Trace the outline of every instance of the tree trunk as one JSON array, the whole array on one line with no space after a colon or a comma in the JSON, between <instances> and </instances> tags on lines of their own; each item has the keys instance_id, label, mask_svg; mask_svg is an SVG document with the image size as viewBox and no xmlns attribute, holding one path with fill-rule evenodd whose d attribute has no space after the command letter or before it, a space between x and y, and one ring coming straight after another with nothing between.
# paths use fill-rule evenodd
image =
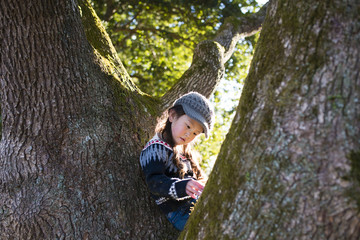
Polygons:
<instances>
[{"instance_id":1,"label":"tree trunk","mask_svg":"<svg viewBox=\"0 0 360 240\"><path fill-rule=\"evenodd\" d=\"M303 1L274 0L270 4L250 70L232 126L222 147L213 171L187 227L179 239L360 239L360 141L359 121L360 117L360 61L360 34L359 1Z\"/></svg>"},{"instance_id":2,"label":"tree trunk","mask_svg":"<svg viewBox=\"0 0 360 240\"><path fill-rule=\"evenodd\" d=\"M115 57L107 52L110 48L102 48L101 38L96 35L91 43L99 42L99 46L91 47L85 35L80 14L92 21L87 2L82 3L81 11L73 1L2 1L0 13L1 39L1 82L2 138L0 144L0 239L146 239L173 238L179 234L168 224L151 199L141 176L138 159L141 148L147 139L152 135L151 126L154 122L157 111L153 105L159 104L155 100L142 96L127 78L126 72L114 68Z\"/></svg>"}]
</instances>

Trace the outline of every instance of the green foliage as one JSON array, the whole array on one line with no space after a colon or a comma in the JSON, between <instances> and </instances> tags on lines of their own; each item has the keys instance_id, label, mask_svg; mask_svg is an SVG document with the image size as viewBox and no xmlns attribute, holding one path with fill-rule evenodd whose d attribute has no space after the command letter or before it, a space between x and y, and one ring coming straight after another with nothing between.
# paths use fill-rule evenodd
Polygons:
<instances>
[{"instance_id":1,"label":"green foliage","mask_svg":"<svg viewBox=\"0 0 360 240\"><path fill-rule=\"evenodd\" d=\"M200 41L204 40L214 33L214 27L217 21L212 9L207 7L203 4L195 2L196 5L185 4L180 1L175 2L170 5L170 1L132 1L124 3L115 1L114 14L106 19L106 7L101 11L100 6L103 1L95 1L95 7L98 11L98 14L106 20L105 24L106 28L109 33L122 61L132 78L143 91L155 96L159 96L166 92L190 65L194 47Z\"/></svg>"},{"instance_id":2,"label":"green foliage","mask_svg":"<svg viewBox=\"0 0 360 240\"><path fill-rule=\"evenodd\" d=\"M132 78L143 91L154 96L162 96L184 72L190 66L194 48L201 41L212 38L226 17L233 15L240 16L256 11L257 1L220 1L216 0L206 1L169 1L163 0L141 1L128 1L124 2L116 0L93 0L94 9L103 21L122 62ZM232 59L236 64L239 60L235 55Z\"/></svg>"},{"instance_id":3,"label":"green foliage","mask_svg":"<svg viewBox=\"0 0 360 240\"><path fill-rule=\"evenodd\" d=\"M162 96L181 76L190 67L194 48L201 41L213 38L216 32L227 17L233 16L238 17L255 12L259 7L257 2L252 0L214 0L206 1L160 0L140 1L132 0L124 2L117 0L93 0L93 6L107 30L121 60L133 80L141 90L153 96ZM204 160L202 166L206 168L209 174L218 152L228 130L240 95L242 84L247 72L257 38L253 36L242 40L237 46L237 50L226 64L225 78L211 99L216 108L217 120L212 134L209 140L202 139L197 148L202 155Z\"/></svg>"}]
</instances>

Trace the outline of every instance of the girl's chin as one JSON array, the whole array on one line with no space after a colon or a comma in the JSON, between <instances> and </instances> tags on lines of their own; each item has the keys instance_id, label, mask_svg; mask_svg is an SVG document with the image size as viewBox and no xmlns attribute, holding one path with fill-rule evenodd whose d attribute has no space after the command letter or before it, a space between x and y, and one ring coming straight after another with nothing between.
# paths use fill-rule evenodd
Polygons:
<instances>
[{"instance_id":1,"label":"girl's chin","mask_svg":"<svg viewBox=\"0 0 360 240\"><path fill-rule=\"evenodd\" d=\"M181 138L177 138L179 139L174 143L177 145L184 145L185 144L185 140Z\"/></svg>"}]
</instances>

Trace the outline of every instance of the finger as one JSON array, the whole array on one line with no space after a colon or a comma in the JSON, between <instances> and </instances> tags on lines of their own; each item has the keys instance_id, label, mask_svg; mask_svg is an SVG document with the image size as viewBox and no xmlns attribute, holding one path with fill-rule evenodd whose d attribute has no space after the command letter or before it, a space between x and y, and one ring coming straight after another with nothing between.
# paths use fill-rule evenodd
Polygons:
<instances>
[{"instance_id":1,"label":"finger","mask_svg":"<svg viewBox=\"0 0 360 240\"><path fill-rule=\"evenodd\" d=\"M192 198L197 199L202 193L202 191L204 187L202 184L194 180L190 180L187 184L186 187L186 191L187 195L191 196Z\"/></svg>"},{"instance_id":2,"label":"finger","mask_svg":"<svg viewBox=\"0 0 360 240\"><path fill-rule=\"evenodd\" d=\"M193 180L191 180L190 182L189 180L189 185L191 185L192 186L200 189L204 187L205 186L201 183L197 181Z\"/></svg>"},{"instance_id":3,"label":"finger","mask_svg":"<svg viewBox=\"0 0 360 240\"><path fill-rule=\"evenodd\" d=\"M197 199L197 197L193 192L186 190L186 192L188 195L194 199Z\"/></svg>"},{"instance_id":4,"label":"finger","mask_svg":"<svg viewBox=\"0 0 360 240\"><path fill-rule=\"evenodd\" d=\"M194 181L194 183L198 189L203 190L204 189L204 185L200 182L198 181Z\"/></svg>"},{"instance_id":5,"label":"finger","mask_svg":"<svg viewBox=\"0 0 360 240\"><path fill-rule=\"evenodd\" d=\"M195 188L192 188L188 189L187 193L190 197L191 196L196 199L202 194L202 191L194 189Z\"/></svg>"},{"instance_id":6,"label":"finger","mask_svg":"<svg viewBox=\"0 0 360 240\"><path fill-rule=\"evenodd\" d=\"M198 191L202 191L204 188L204 186L198 182L195 181L191 181L191 182L190 186L194 189Z\"/></svg>"}]
</instances>

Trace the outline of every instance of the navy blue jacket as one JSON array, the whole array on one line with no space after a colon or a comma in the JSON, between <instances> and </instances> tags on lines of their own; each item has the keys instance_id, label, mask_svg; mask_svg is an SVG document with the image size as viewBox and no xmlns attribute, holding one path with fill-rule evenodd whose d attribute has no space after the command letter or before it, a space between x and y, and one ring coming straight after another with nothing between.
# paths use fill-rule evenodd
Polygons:
<instances>
[{"instance_id":1,"label":"navy blue jacket","mask_svg":"<svg viewBox=\"0 0 360 240\"><path fill-rule=\"evenodd\" d=\"M154 198L156 203L165 214L176 210L180 207L186 205L190 205L191 197L187 195L185 190L187 182L191 179L193 179L193 174L189 160L184 157L181 161L183 161L186 173L183 179L181 179L176 166L172 161L173 151L172 147L167 142L162 141L156 134L146 145L142 151L140 157L140 163L145 176L145 179L152 197Z\"/></svg>"}]
</instances>

